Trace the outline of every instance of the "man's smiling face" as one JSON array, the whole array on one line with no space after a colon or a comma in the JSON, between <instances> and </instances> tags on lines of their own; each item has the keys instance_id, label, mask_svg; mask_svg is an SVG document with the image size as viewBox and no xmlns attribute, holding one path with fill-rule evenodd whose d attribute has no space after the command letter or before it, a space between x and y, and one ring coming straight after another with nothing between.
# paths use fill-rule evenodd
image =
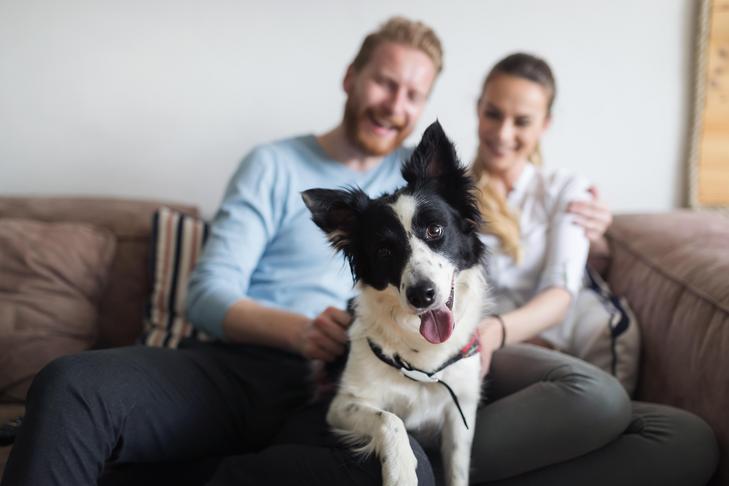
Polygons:
<instances>
[{"instance_id":1,"label":"man's smiling face","mask_svg":"<svg viewBox=\"0 0 729 486\"><path fill-rule=\"evenodd\" d=\"M348 140L366 156L384 156L399 147L415 126L424 107L436 76L436 69L430 58L422 50L391 42L384 42L375 48L368 63L357 72L350 66L344 80L344 89L348 96L345 108L344 123Z\"/></svg>"}]
</instances>

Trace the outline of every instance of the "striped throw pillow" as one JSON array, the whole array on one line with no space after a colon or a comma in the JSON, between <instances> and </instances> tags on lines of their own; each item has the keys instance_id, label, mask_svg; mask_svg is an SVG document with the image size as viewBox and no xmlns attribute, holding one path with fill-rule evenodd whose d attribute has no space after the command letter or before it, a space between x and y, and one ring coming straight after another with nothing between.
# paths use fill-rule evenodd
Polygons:
<instances>
[{"instance_id":1,"label":"striped throw pillow","mask_svg":"<svg viewBox=\"0 0 729 486\"><path fill-rule=\"evenodd\" d=\"M185 318L185 306L188 280L200 254L208 233L208 226L206 221L163 207L154 214L152 228L152 246L151 259L152 292L147 303L145 311L144 333L141 340L145 345L159 347L177 347L181 339L189 337L207 341L211 338L193 327Z\"/></svg>"}]
</instances>

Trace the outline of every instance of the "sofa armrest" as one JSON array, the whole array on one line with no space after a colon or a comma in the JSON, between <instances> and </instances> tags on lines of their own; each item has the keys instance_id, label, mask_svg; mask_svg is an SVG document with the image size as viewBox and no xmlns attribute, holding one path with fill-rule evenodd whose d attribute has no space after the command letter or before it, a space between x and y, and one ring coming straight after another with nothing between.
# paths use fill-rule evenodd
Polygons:
<instances>
[{"instance_id":1,"label":"sofa armrest","mask_svg":"<svg viewBox=\"0 0 729 486\"><path fill-rule=\"evenodd\" d=\"M618 215L608 233L611 250L611 261L608 280L613 290L628 299L640 323L642 334L641 366L637 394L637 399L670 404L691 411L705 419L715 429L722 451L721 481L729 481L729 423L726 418L729 407L729 243L729 219L720 215L687 211L675 211L671 213Z\"/></svg>"}]
</instances>

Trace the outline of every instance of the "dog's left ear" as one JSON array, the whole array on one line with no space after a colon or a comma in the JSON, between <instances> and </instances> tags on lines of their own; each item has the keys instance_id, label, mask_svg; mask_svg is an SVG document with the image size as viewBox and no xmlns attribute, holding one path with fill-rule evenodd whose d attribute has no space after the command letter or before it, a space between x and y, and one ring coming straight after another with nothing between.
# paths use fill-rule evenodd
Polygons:
<instances>
[{"instance_id":1,"label":"dog's left ear","mask_svg":"<svg viewBox=\"0 0 729 486\"><path fill-rule=\"evenodd\" d=\"M470 232L479 228L481 221L480 213L476 201L474 184L466 168L461 166L454 147L437 119L425 131L420 142L409 159L403 164L402 175L410 187L415 188L434 181L438 191L462 216L466 224L465 230Z\"/></svg>"},{"instance_id":2,"label":"dog's left ear","mask_svg":"<svg viewBox=\"0 0 729 486\"><path fill-rule=\"evenodd\" d=\"M437 119L425 131L418 145L409 159L403 164L402 175L409 185L416 185L430 178L446 176L459 171L460 165L453 145L446 135Z\"/></svg>"}]
</instances>

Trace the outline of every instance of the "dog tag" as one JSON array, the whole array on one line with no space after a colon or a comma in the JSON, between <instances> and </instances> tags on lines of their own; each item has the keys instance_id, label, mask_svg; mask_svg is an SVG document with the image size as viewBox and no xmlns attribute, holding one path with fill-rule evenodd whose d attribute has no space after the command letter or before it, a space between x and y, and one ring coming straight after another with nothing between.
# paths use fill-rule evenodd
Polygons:
<instances>
[{"instance_id":1,"label":"dog tag","mask_svg":"<svg viewBox=\"0 0 729 486\"><path fill-rule=\"evenodd\" d=\"M424 372L419 370L400 368L400 372L407 377L414 380L419 382L432 383L438 382L438 379L428 375Z\"/></svg>"}]
</instances>

